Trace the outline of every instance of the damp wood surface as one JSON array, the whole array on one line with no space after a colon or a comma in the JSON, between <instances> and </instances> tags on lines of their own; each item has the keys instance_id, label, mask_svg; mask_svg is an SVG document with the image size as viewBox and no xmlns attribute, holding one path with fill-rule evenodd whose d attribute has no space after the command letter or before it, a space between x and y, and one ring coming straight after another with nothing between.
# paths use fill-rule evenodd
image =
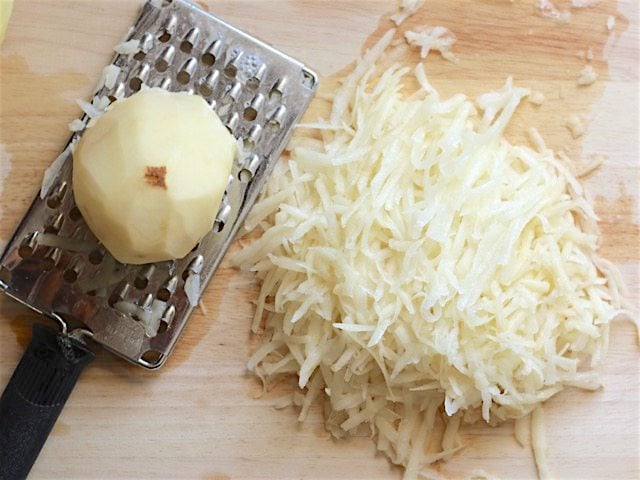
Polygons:
<instances>
[{"instance_id":1,"label":"damp wood surface","mask_svg":"<svg viewBox=\"0 0 640 480\"><path fill-rule=\"evenodd\" d=\"M270 407L282 389L256 399L262 388L244 369L254 341L248 332L257 290L251 276L234 270L225 261L203 297L207 313L196 311L166 366L158 372L147 372L98 349L98 358L81 379L32 472L32 479L323 479L399 479L402 472L377 453L368 435L335 442L323 428L321 409L315 406L306 424L298 425L295 412ZM443 24L459 37L453 51L461 61L449 64L435 54L425 62L432 84L445 94L462 92L472 96L501 86L509 74L517 84L542 92L547 100L539 107L525 101L507 133L511 140L524 142L526 127L537 127L548 145L557 150L563 148L578 166L601 154L605 164L585 181L603 228L601 254L619 267L629 287L632 305L639 308L638 159L638 1L603 0L586 9L570 9L570 1L555 1L557 8L570 10L571 21L562 24L538 15L531 0L427 0L425 7L401 28ZM73 99L88 97L117 44L133 22L141 5L138 0L72 1L17 0L5 43L0 48L0 151L4 180L0 196L0 239L6 242L39 188L42 173L63 147L68 137L67 124L81 113ZM621 321L612 327L610 346L603 373L605 389L591 394L567 388L545 405L549 467L556 478L630 479L639 477L640 395L638 349L632 325ZM321 93L331 93L356 56L389 28L395 2L367 0L286 1L282 0L204 0L197 2L224 19L304 61L321 74ZM495 428L479 424L463 429L464 450L436 468L445 478L465 478L482 474L504 478L536 478L531 451L516 444L511 423ZM3 296L0 300L0 389L6 384L25 347L37 316ZM590 48L598 80L592 86L579 88L576 82ZM571 114L585 117L586 133L574 140L566 125ZM312 121L321 114L322 102L315 102L305 119ZM408 50L401 59L414 64L419 56ZM604 27L610 14L617 20L612 33Z\"/></svg>"}]
</instances>

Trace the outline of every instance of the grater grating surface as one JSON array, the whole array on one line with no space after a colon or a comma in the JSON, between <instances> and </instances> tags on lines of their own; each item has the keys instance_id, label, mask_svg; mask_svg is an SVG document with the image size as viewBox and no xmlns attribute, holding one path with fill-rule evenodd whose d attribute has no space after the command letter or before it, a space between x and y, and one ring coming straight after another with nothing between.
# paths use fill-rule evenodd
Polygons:
<instances>
[{"instance_id":1,"label":"grater grating surface","mask_svg":"<svg viewBox=\"0 0 640 480\"><path fill-rule=\"evenodd\" d=\"M87 227L74 203L71 186L71 156L67 147L63 153L64 160L49 190L35 198L0 259L0 286L7 294L37 311L55 319L74 319L89 329L94 340L127 360L150 369L161 366L174 347L193 309L185 291L185 282L193 284L200 294L211 278L292 133L294 126L306 109L317 87L317 76L299 62L233 27L185 0L168 2L147 1L126 40L140 40L138 52L130 55L116 55L112 63L121 69L113 88L101 87L95 94L110 101L133 94L145 85L176 91L186 91L203 96L243 146L241 155L236 159L214 228L186 258L141 266L121 265L101 246ZM68 147L76 142L83 132L76 132L70 138Z\"/></svg>"}]
</instances>

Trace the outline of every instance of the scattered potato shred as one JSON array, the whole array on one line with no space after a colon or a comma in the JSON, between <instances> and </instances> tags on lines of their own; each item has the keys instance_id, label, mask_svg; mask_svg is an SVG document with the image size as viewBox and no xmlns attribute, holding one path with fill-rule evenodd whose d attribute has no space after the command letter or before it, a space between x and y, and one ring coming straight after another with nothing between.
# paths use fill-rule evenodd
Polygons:
<instances>
[{"instance_id":1,"label":"scattered potato shred","mask_svg":"<svg viewBox=\"0 0 640 480\"><path fill-rule=\"evenodd\" d=\"M612 32L615 27L616 20L615 17L610 15L610 16L607 17L606 24L607 31Z\"/></svg>"},{"instance_id":2,"label":"scattered potato shred","mask_svg":"<svg viewBox=\"0 0 640 480\"><path fill-rule=\"evenodd\" d=\"M406 479L426 473L432 463L450 456L464 446L457 432L461 425L481 420L493 424L534 414L532 445L538 462L544 462L540 405L566 386L599 389L598 370L607 347L609 323L622 306L621 286L610 266L595 257L598 234L595 214L570 170L547 149L535 150L508 142L502 135L527 91L508 82L501 90L483 95L475 103L461 94L442 99L429 82L421 64L415 68L375 65L392 32L368 53L336 94L331 119L298 132L291 145L291 160L279 163L246 225L262 234L236 256L238 264L257 273L262 284L252 329L265 332L247 366L269 387L288 376L296 376L300 390L292 396L303 421L312 402L323 400L327 429L338 438L367 428L389 460L406 468ZM420 86L407 93L409 84Z\"/></svg>"},{"instance_id":3,"label":"scattered potato shred","mask_svg":"<svg viewBox=\"0 0 640 480\"><path fill-rule=\"evenodd\" d=\"M579 86L588 86L594 83L598 78L596 73L591 65L586 65L580 73L577 82Z\"/></svg>"},{"instance_id":4,"label":"scattered potato shred","mask_svg":"<svg viewBox=\"0 0 640 480\"><path fill-rule=\"evenodd\" d=\"M117 45L114 49L116 53L124 55L132 55L138 52L140 48L140 40L136 39L130 39L132 40L124 41Z\"/></svg>"},{"instance_id":5,"label":"scattered potato shred","mask_svg":"<svg viewBox=\"0 0 640 480\"><path fill-rule=\"evenodd\" d=\"M568 118L567 123L567 127L570 131L573 138L577 138L583 135L586 129L584 121L579 115L573 114Z\"/></svg>"},{"instance_id":6,"label":"scattered potato shred","mask_svg":"<svg viewBox=\"0 0 640 480\"><path fill-rule=\"evenodd\" d=\"M400 6L400 11L390 17L397 27L404 22L408 18L414 14L425 4L426 0L402 0Z\"/></svg>"},{"instance_id":7,"label":"scattered potato shred","mask_svg":"<svg viewBox=\"0 0 640 480\"><path fill-rule=\"evenodd\" d=\"M571 15L568 10L561 10L556 7L552 1L548 0L539 0L536 4L539 15L553 20L560 23L566 23L570 21Z\"/></svg>"},{"instance_id":8,"label":"scattered potato shred","mask_svg":"<svg viewBox=\"0 0 640 480\"><path fill-rule=\"evenodd\" d=\"M456 41L455 35L447 28L439 26L433 27L426 27L418 31L406 31L405 38L409 45L419 47L421 58L426 58L431 51L438 51L444 59L455 62L457 59L450 49Z\"/></svg>"},{"instance_id":9,"label":"scattered potato shred","mask_svg":"<svg viewBox=\"0 0 640 480\"><path fill-rule=\"evenodd\" d=\"M545 95L541 92L537 91L533 91L529 97L529 101L533 104L537 106L538 106L542 105L545 101L546 100Z\"/></svg>"}]
</instances>

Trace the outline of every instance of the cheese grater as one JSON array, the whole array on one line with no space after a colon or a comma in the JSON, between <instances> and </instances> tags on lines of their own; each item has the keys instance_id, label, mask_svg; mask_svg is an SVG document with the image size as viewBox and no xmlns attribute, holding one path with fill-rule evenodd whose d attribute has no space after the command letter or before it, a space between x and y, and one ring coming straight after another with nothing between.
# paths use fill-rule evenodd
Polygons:
<instances>
[{"instance_id":1,"label":"cheese grater","mask_svg":"<svg viewBox=\"0 0 640 480\"><path fill-rule=\"evenodd\" d=\"M107 104L150 86L203 96L240 145L213 230L183 259L138 266L119 264L90 232L74 203L71 185L72 148L82 135L82 129L72 134L67 146L48 174L51 179L32 203L0 258L0 288L8 295L58 323L59 332L43 326L34 327L34 337L0 401L0 479L26 476L82 369L94 357L84 342L88 337L128 361L148 369L160 368L174 348L204 287L209 282L315 92L318 82L317 75L299 62L185 0L149 0L125 38L128 52L114 55L110 68L118 73L95 91L94 104ZM10 439L10 429L21 431L23 437L37 437L42 441ZM80 120L84 126L89 119L86 114ZM18 412L12 402L22 402Z\"/></svg>"}]
</instances>

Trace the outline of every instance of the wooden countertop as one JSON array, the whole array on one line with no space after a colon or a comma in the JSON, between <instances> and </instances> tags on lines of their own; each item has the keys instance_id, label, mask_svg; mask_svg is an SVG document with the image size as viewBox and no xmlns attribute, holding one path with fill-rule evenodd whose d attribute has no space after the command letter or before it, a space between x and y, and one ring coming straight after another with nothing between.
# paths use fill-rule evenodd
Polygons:
<instances>
[{"instance_id":1,"label":"wooden countertop","mask_svg":"<svg viewBox=\"0 0 640 480\"><path fill-rule=\"evenodd\" d=\"M276 392L255 400L260 385L244 371L252 341L249 331L255 287L252 278L224 264L203 298L208 314L195 313L167 367L156 373L145 372L101 351L77 387L32 472L33 479L144 478L165 479L398 479L402 473L375 452L373 443L366 437L334 442L323 429L320 408L314 408L308 422L299 426L292 411L271 408ZM564 148L576 162L584 162L597 153L606 156L605 165L586 181L603 228L602 255L618 264L630 289L633 305L639 306L640 248L638 210L639 160L638 1L601 1L591 8L572 9L570 22L562 24L536 15L533 1L429 0L423 10L403 26L446 25L459 37L454 49L461 62L454 64L430 55L426 68L434 85L445 93L464 92L471 96L501 86L509 74L518 84L542 91L548 99L541 107L524 104L507 135L521 140L526 126L536 126L552 148ZM88 97L114 46L130 27L142 2L138 0L17 0L5 43L0 50L0 238L6 242L39 187L43 170L57 156L68 136L67 124L80 113L74 99ZM549 401L545 410L550 467L558 478L639 478L640 398L638 350L633 326L622 321L612 328L610 352L604 369L605 390L594 393L566 390ZM388 19L396 3L373 0L237 0L205 0L198 2L216 14L308 63L322 74L322 90L331 91L338 74L350 64L365 45L369 45L391 25ZM512 424L494 428L478 425L463 431L467 447L452 460L439 466L444 477L463 478L477 470L503 478L534 478L535 470L530 450L520 448L512 438ZM29 338L30 326L38 317L4 296L0 300L0 388L6 384ZM599 79L594 85L579 89L575 82L586 61L578 55L591 47ZM587 134L574 141L565 125L571 114L587 115ZM609 14L617 20L611 34L604 25ZM570 0L556 0L559 9L569 8Z\"/></svg>"}]
</instances>

